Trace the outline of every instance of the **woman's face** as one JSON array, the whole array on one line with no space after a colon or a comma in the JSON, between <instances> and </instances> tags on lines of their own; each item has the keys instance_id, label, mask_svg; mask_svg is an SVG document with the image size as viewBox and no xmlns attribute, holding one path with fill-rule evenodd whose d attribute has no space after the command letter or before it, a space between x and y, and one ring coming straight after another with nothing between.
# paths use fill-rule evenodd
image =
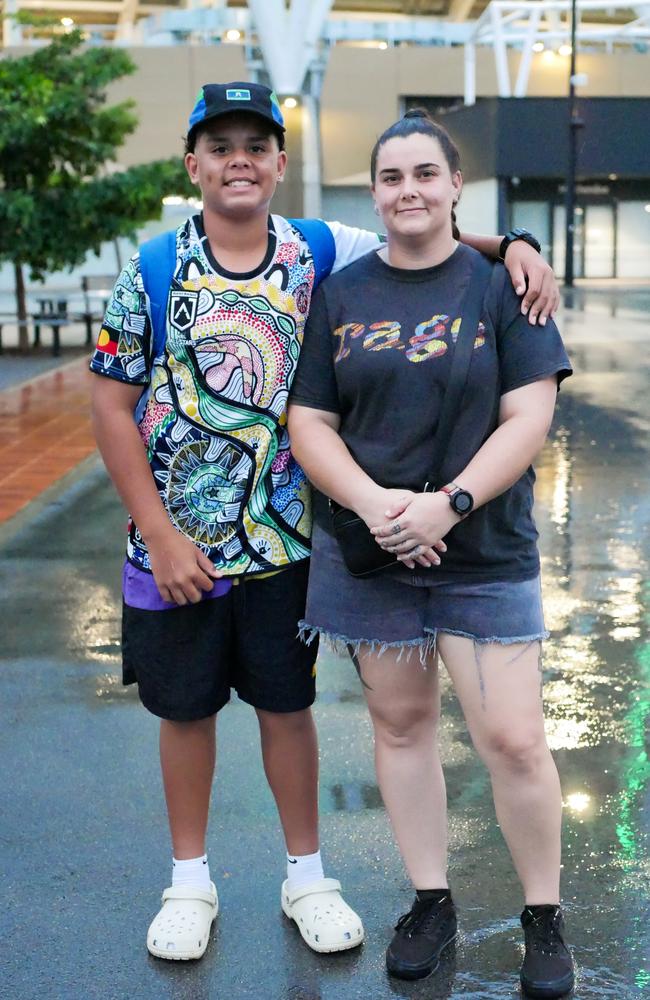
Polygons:
<instances>
[{"instance_id":1,"label":"woman's face","mask_svg":"<svg viewBox=\"0 0 650 1000\"><path fill-rule=\"evenodd\" d=\"M391 138L380 147L377 158L375 182L370 189L389 236L418 239L451 234L451 211L460 194L462 183L460 171L452 174L439 141L431 136L415 133L409 136Z\"/></svg>"}]
</instances>

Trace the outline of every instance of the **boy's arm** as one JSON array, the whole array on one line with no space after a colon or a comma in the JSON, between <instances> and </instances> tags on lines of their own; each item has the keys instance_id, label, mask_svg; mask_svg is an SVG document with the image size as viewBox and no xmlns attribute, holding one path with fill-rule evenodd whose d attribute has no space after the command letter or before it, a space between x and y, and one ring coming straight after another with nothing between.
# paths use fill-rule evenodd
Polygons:
<instances>
[{"instance_id":1,"label":"boy's arm","mask_svg":"<svg viewBox=\"0 0 650 1000\"><path fill-rule=\"evenodd\" d=\"M504 262L516 293L523 296L521 307L522 314L527 315L530 323L534 325L539 321L540 325L545 325L547 318L554 315L560 303L560 292L552 268L537 251L523 240L514 240L506 249ZM461 233L460 238L463 243L498 261L502 236L485 236L465 233Z\"/></svg>"},{"instance_id":2,"label":"boy's arm","mask_svg":"<svg viewBox=\"0 0 650 1000\"><path fill-rule=\"evenodd\" d=\"M544 325L548 317L554 314L560 304L560 293L552 268L537 251L522 240L514 240L507 248L504 263L516 292L523 297L521 307L522 314L527 315L530 323ZM385 242L385 236L373 232L329 221L328 225L335 240L336 255L332 271L338 271L365 254L376 250L381 242ZM497 261L503 236L483 236L461 232L460 241Z\"/></svg>"},{"instance_id":3,"label":"boy's arm","mask_svg":"<svg viewBox=\"0 0 650 1000\"><path fill-rule=\"evenodd\" d=\"M133 417L135 406L142 392L142 386L126 384L104 376L93 375L91 391L92 420L97 444L111 479L147 545L154 579L163 599L180 605L199 602L203 591L212 590L214 579L220 576L209 558L196 546L172 526L158 492L147 458L145 447Z\"/></svg>"}]
</instances>

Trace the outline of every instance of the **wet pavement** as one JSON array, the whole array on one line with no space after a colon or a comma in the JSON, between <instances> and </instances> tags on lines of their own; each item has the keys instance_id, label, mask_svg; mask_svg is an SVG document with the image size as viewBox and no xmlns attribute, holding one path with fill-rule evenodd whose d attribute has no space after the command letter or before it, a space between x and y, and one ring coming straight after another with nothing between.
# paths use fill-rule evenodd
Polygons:
<instances>
[{"instance_id":1,"label":"wet pavement","mask_svg":"<svg viewBox=\"0 0 650 1000\"><path fill-rule=\"evenodd\" d=\"M517 973L521 957L520 892L494 817L488 776L471 749L452 690L445 688L442 741L449 796L451 879L460 910L461 934L456 950L437 975L419 985L387 980L382 957L396 917L410 906L411 892L390 834L373 773L370 731L355 672L346 661L322 655L316 712L321 740L322 847L329 871L342 879L348 898L363 916L368 937L361 950L322 957L308 951L277 905L285 856L273 805L263 779L253 712L234 701L220 717L220 759L212 806L210 856L222 906L208 951L200 963L165 963L147 956L145 932L168 878L169 851L158 769L155 721L119 683L119 576L125 517L98 464L90 461L81 475L0 531L2 648L0 652L0 852L0 938L3 942L1 994L12 1000L127 1000L357 1000L518 997ZM650 765L648 757L650 706L650 647L648 640L650 525L648 328L638 302L613 316L608 300L588 297L561 324L578 373L562 390L552 436L538 465L537 514L541 537L547 622L552 634L545 650L545 691L549 739L562 776L565 810L563 894L578 973L575 998L626 1000L650 994Z\"/></svg>"}]
</instances>

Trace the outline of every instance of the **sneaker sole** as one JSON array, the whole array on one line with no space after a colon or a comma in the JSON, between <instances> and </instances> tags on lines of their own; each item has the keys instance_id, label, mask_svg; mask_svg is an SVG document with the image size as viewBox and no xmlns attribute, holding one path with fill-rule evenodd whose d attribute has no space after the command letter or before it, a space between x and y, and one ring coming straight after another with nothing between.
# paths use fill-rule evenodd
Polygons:
<instances>
[{"instance_id":1,"label":"sneaker sole","mask_svg":"<svg viewBox=\"0 0 650 1000\"><path fill-rule=\"evenodd\" d=\"M443 953L447 947L455 941L457 937L457 931L451 937L447 939L441 947L436 962L432 967L428 965L417 967L399 966L391 962L388 951L386 957L386 965L388 973L393 977L406 980L418 980L427 978L435 973L440 966Z\"/></svg>"},{"instance_id":2,"label":"sneaker sole","mask_svg":"<svg viewBox=\"0 0 650 1000\"><path fill-rule=\"evenodd\" d=\"M521 978L521 984L524 997L534 1000L556 1000L567 995L574 987L575 981L574 975L570 974L565 980L555 985L527 984L523 978Z\"/></svg>"}]
</instances>

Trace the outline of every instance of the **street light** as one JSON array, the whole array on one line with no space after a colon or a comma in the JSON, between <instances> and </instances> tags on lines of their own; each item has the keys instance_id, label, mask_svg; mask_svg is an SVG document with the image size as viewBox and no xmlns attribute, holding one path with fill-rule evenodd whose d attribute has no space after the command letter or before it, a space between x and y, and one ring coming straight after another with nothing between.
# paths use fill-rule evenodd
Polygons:
<instances>
[{"instance_id":1,"label":"street light","mask_svg":"<svg viewBox=\"0 0 650 1000\"><path fill-rule=\"evenodd\" d=\"M569 123L569 149L566 191L566 226L565 249L565 285L573 288L574 280L574 246L575 224L575 199L578 131L585 124L579 116L576 101L576 86L580 79L576 74L576 25L577 19L576 0L572 0L571 15L571 52L568 107Z\"/></svg>"}]
</instances>

